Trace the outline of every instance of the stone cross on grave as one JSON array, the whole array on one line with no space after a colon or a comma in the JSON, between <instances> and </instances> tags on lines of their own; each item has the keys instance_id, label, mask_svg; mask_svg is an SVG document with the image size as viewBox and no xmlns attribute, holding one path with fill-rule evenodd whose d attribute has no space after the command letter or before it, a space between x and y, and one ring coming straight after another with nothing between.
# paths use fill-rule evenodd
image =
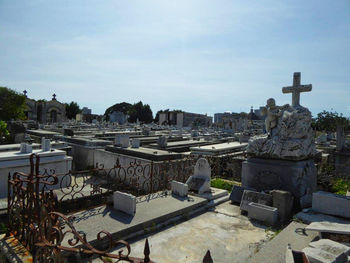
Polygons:
<instances>
[{"instance_id":1,"label":"stone cross on grave","mask_svg":"<svg viewBox=\"0 0 350 263\"><path fill-rule=\"evenodd\" d=\"M52 100L56 100L56 94L55 93L51 96L53 96Z\"/></svg>"},{"instance_id":2,"label":"stone cross on grave","mask_svg":"<svg viewBox=\"0 0 350 263\"><path fill-rule=\"evenodd\" d=\"M305 85L300 85L300 78L301 74L300 72L296 72L294 73L293 82L293 86L283 87L282 90L283 93L292 93L292 106L300 106L300 93L303 92L309 92L312 90L312 86L311 84Z\"/></svg>"}]
</instances>

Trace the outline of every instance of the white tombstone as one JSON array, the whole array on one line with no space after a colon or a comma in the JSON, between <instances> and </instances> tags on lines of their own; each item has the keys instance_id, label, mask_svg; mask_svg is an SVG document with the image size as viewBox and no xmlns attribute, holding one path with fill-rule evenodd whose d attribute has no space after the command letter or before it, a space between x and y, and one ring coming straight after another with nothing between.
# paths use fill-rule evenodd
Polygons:
<instances>
[{"instance_id":1,"label":"white tombstone","mask_svg":"<svg viewBox=\"0 0 350 263\"><path fill-rule=\"evenodd\" d=\"M42 145L42 150L45 151L50 151L51 147L51 143L49 139L45 139L45 137L42 138L42 143L41 147Z\"/></svg>"},{"instance_id":2,"label":"white tombstone","mask_svg":"<svg viewBox=\"0 0 350 263\"><path fill-rule=\"evenodd\" d=\"M171 184L171 188L172 194L178 195L178 196L182 197L186 197L188 194L188 185L180 182L174 181L172 181Z\"/></svg>"},{"instance_id":3,"label":"white tombstone","mask_svg":"<svg viewBox=\"0 0 350 263\"><path fill-rule=\"evenodd\" d=\"M131 142L132 146L132 148L139 148L140 146L140 139L136 138L133 138Z\"/></svg>"},{"instance_id":4,"label":"white tombstone","mask_svg":"<svg viewBox=\"0 0 350 263\"><path fill-rule=\"evenodd\" d=\"M31 144L27 144L26 147L26 152L28 153L32 153L32 145Z\"/></svg>"},{"instance_id":5,"label":"white tombstone","mask_svg":"<svg viewBox=\"0 0 350 263\"><path fill-rule=\"evenodd\" d=\"M167 145L167 137L165 136L160 136L158 139L158 144L161 148L165 148Z\"/></svg>"},{"instance_id":6,"label":"white tombstone","mask_svg":"<svg viewBox=\"0 0 350 263\"><path fill-rule=\"evenodd\" d=\"M125 193L117 191L113 193L113 205L114 209L119 210L127 214L134 216L136 212L136 197L130 194Z\"/></svg>"},{"instance_id":7,"label":"white tombstone","mask_svg":"<svg viewBox=\"0 0 350 263\"><path fill-rule=\"evenodd\" d=\"M115 138L114 144L117 146L120 146L120 135L116 135Z\"/></svg>"},{"instance_id":8,"label":"white tombstone","mask_svg":"<svg viewBox=\"0 0 350 263\"><path fill-rule=\"evenodd\" d=\"M201 158L197 160L194 170L194 174L191 176L189 178L186 182L190 190L198 191L199 194L202 194L206 192L210 192L211 174L211 168L208 162L205 158Z\"/></svg>"},{"instance_id":9,"label":"white tombstone","mask_svg":"<svg viewBox=\"0 0 350 263\"><path fill-rule=\"evenodd\" d=\"M207 178L210 180L211 178L211 168L207 160L208 159L203 158L199 158L201 159L198 159L194 168L194 176L199 176Z\"/></svg>"},{"instance_id":10,"label":"white tombstone","mask_svg":"<svg viewBox=\"0 0 350 263\"><path fill-rule=\"evenodd\" d=\"M26 150L26 146L27 144L23 142L23 143L20 144L20 153L24 153L22 154L27 153Z\"/></svg>"},{"instance_id":11,"label":"white tombstone","mask_svg":"<svg viewBox=\"0 0 350 263\"><path fill-rule=\"evenodd\" d=\"M25 143L21 143L20 148L20 153L26 154L27 153L32 153L32 145Z\"/></svg>"},{"instance_id":12,"label":"white tombstone","mask_svg":"<svg viewBox=\"0 0 350 263\"><path fill-rule=\"evenodd\" d=\"M128 135L122 134L124 135L118 135L116 136L115 145L117 146L121 146L123 148L128 148L130 145L130 140Z\"/></svg>"}]
</instances>

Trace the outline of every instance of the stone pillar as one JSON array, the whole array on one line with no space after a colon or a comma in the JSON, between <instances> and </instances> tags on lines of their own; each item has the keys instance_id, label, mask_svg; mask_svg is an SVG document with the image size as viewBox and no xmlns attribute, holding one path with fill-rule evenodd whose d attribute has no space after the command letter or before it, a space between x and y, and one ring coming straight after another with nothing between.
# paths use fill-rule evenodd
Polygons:
<instances>
[{"instance_id":1,"label":"stone pillar","mask_svg":"<svg viewBox=\"0 0 350 263\"><path fill-rule=\"evenodd\" d=\"M342 151L344 147L345 141L344 128L345 127L341 125L337 125L336 140L336 147L337 151Z\"/></svg>"}]
</instances>

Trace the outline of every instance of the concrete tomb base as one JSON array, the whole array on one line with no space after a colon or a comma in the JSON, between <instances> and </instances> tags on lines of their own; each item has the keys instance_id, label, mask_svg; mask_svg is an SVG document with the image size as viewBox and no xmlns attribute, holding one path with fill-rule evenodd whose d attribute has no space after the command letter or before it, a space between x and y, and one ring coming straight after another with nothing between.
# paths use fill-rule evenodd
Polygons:
<instances>
[{"instance_id":1,"label":"concrete tomb base","mask_svg":"<svg viewBox=\"0 0 350 263\"><path fill-rule=\"evenodd\" d=\"M292 161L272 159L252 158L242 163L242 186L256 189L258 191L279 190L283 190L291 192L299 206L303 208L311 206L312 194L316 190L317 184L317 172L313 160L296 161Z\"/></svg>"}]
</instances>

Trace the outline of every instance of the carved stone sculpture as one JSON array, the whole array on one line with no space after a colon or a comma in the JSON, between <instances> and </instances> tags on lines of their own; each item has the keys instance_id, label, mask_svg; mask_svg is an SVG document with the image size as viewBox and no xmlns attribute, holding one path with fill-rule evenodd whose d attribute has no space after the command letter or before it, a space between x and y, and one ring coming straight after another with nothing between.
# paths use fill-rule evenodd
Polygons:
<instances>
[{"instance_id":1,"label":"carved stone sculpture","mask_svg":"<svg viewBox=\"0 0 350 263\"><path fill-rule=\"evenodd\" d=\"M312 117L311 112L306 108L299 105L299 93L297 92L309 91L311 90L311 85L301 85L302 89L297 88L301 86L286 87L289 91L293 92L293 105L275 106L275 99L268 99L266 109L265 107L266 118L265 123L268 134L252 137L249 141L247 152L251 157L259 157L273 159L298 160L303 160L312 157L316 154L316 149L314 141L314 132L311 126ZM300 86L300 72L299 74L299 84ZM293 77L296 78L296 73ZM297 81L293 81L297 84ZM294 92L292 88L295 88Z\"/></svg>"}]
</instances>

